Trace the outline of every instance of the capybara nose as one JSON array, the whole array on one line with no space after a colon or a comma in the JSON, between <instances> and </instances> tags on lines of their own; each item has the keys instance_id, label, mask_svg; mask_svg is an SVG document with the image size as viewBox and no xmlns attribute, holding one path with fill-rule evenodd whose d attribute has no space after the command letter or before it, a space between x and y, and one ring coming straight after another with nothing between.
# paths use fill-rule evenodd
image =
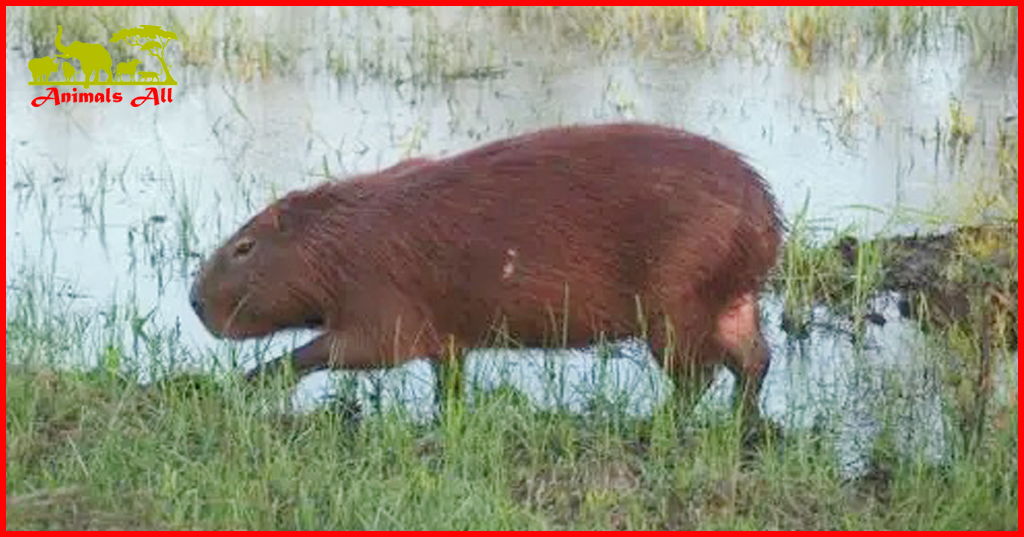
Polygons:
<instances>
[{"instance_id":1,"label":"capybara nose","mask_svg":"<svg viewBox=\"0 0 1024 537\"><path fill-rule=\"evenodd\" d=\"M198 316L198 317L203 318L203 305L201 301L195 298L191 298L191 305L194 310Z\"/></svg>"},{"instance_id":2,"label":"capybara nose","mask_svg":"<svg viewBox=\"0 0 1024 537\"><path fill-rule=\"evenodd\" d=\"M194 286L190 292L190 296L189 298L191 306L199 318L204 319L203 314L204 306L203 302L200 298L196 288Z\"/></svg>"}]
</instances>

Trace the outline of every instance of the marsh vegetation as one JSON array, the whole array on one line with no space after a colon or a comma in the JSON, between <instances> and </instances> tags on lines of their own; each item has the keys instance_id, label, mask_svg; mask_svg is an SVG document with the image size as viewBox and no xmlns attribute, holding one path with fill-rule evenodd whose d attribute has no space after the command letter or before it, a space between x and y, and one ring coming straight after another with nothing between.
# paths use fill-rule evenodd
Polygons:
<instances>
[{"instance_id":1,"label":"marsh vegetation","mask_svg":"<svg viewBox=\"0 0 1024 537\"><path fill-rule=\"evenodd\" d=\"M1017 529L1017 7L747 8L306 8L6 7L8 62L6 350L7 529L359 528L786 529ZM305 340L305 332L238 344L212 340L188 308L187 290L199 259L271 198L331 177L379 169L407 156L445 154L548 125L633 118L682 126L736 147L768 178L788 220L785 250L761 300L774 361L762 396L762 411L785 431L754 450L743 449L738 421L727 410L731 380L724 375L690 415L677 412L667 380L636 342L579 351L475 351L466 366L467 390L435 414L432 370L421 362L399 370L312 375L291 391L283 381L250 387L239 380L244 370ZM179 37L164 52L179 84L172 103L136 108L120 103L33 107L27 59L51 55L58 24L66 42L106 43L114 62L132 61L138 51L110 40L113 31L142 24L161 25Z\"/></svg>"}]
</instances>

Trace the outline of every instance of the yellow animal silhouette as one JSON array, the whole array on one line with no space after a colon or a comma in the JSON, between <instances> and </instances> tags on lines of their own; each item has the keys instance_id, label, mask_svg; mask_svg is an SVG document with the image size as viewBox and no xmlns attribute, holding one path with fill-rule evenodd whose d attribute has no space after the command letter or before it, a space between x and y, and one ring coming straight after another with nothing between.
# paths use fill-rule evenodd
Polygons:
<instances>
[{"instance_id":1,"label":"yellow animal silhouette","mask_svg":"<svg viewBox=\"0 0 1024 537\"><path fill-rule=\"evenodd\" d=\"M65 81L75 81L76 70L72 64L68 62L64 62L62 65L62 69Z\"/></svg>"},{"instance_id":2,"label":"yellow animal silhouette","mask_svg":"<svg viewBox=\"0 0 1024 537\"><path fill-rule=\"evenodd\" d=\"M134 28L120 30L113 33L110 42L122 42L129 46L138 47L150 57L159 61L161 68L160 83L166 85L177 85L170 70L171 66L166 63L165 54L170 41L179 39L174 32L168 31L157 25L141 25ZM145 79L152 79L153 77L150 71Z\"/></svg>"},{"instance_id":3,"label":"yellow animal silhouette","mask_svg":"<svg viewBox=\"0 0 1024 537\"><path fill-rule=\"evenodd\" d=\"M61 44L62 26L58 26L58 33L55 39L56 48L67 57L73 57L79 59L82 70L85 76L84 87L88 89L93 72L96 76L95 82L100 83L100 72L105 70L109 82L113 82L113 77L111 71L112 61L109 53L102 44L83 43L76 41L65 47Z\"/></svg>"},{"instance_id":4,"label":"yellow animal silhouette","mask_svg":"<svg viewBox=\"0 0 1024 537\"><path fill-rule=\"evenodd\" d=\"M138 72L138 81L140 82L150 80L155 82L159 82L159 77L163 71L162 69L160 73L156 72L152 72L142 71Z\"/></svg>"},{"instance_id":5,"label":"yellow animal silhouette","mask_svg":"<svg viewBox=\"0 0 1024 537\"><path fill-rule=\"evenodd\" d=\"M58 68L58 63L55 57L48 56L46 57L36 58L28 61L28 67L33 77L33 82L47 82L50 74L57 72Z\"/></svg>"},{"instance_id":6,"label":"yellow animal silhouette","mask_svg":"<svg viewBox=\"0 0 1024 537\"><path fill-rule=\"evenodd\" d=\"M122 62L118 64L116 68L117 78L118 81L123 81L123 76L128 75L130 81L134 81L138 66L142 61L139 59L134 59L128 62Z\"/></svg>"}]
</instances>

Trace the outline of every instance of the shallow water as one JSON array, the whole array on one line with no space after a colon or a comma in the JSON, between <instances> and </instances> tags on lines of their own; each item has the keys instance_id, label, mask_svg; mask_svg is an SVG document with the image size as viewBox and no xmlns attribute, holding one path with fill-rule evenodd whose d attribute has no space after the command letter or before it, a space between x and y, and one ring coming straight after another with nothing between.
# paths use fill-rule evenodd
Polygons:
<instances>
[{"instance_id":1,"label":"shallow water","mask_svg":"<svg viewBox=\"0 0 1024 537\"><path fill-rule=\"evenodd\" d=\"M1017 70L974 66L965 47L948 46L899 61L872 62L856 70L831 61L803 70L790 66L781 50L767 62L727 57L715 61L666 56L655 58L626 53L594 54L581 47L563 46L555 53L476 17L467 23L456 10L438 10L435 24L447 31L456 27L495 48L484 53L467 52L468 62L485 56L497 76L415 83L416 66L401 57L416 46L417 23L405 10L375 10L372 25L368 12L303 8L280 11L261 9L240 13L288 38L308 31L385 45L383 52L369 53L354 69L391 65L395 75L338 77L304 61L310 51L298 52L294 77L244 80L221 73L181 68L173 102L155 106L77 104L30 106L44 88L27 85L29 74L8 24L7 85L7 314L23 267L43 268L78 291L74 307L99 312L112 302L131 301L144 313L152 311L151 326L180 328L183 353L175 359L204 367L232 345L211 339L188 307L187 289L199 258L276 195L337 175L376 170L407 156L451 154L487 141L551 125L629 118L682 126L739 149L768 180L790 218L809 200L809 217L826 220L832 228L854 223L866 235L886 228L893 210L930 210L960 184L994 166L992 146L999 123L1017 108ZM896 363L920 340L916 329L899 321L871 330L872 349L856 354L847 339L817 333L801 351L780 332L778 305L765 300L765 317L775 361L765 387L764 409L775 418L808 427L824 409L841 409L848 446L862 446L870 437L873 412L866 394L879 387L857 363ZM665 382L641 347L623 350L635 359L612 361L610 375L635 412L643 412L664 395ZM553 362L476 353L470 366L486 384L510 377L540 404L553 403L541 380ZM591 353L574 352L566 363L563 403L579 409L601 373ZM937 132L949 131L951 97L961 101L978 128L964 159L954 158ZM417 385L401 392L415 413L429 410L430 369L418 362L388 377L388 385ZM315 375L305 381L296 398L302 407L324 393L327 375ZM924 397L914 410L920 423L938 423L938 404ZM272 356L302 339L274 337L265 353ZM925 441L942 453L941 427L928 425ZM253 349L264 342L235 345L250 364ZM127 102L142 88L124 87Z\"/></svg>"}]
</instances>

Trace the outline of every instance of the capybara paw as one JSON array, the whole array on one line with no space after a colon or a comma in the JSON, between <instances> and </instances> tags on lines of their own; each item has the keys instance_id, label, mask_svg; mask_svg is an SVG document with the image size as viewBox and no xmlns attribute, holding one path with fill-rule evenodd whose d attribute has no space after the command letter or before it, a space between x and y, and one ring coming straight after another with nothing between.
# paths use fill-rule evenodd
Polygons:
<instances>
[{"instance_id":1,"label":"capybara paw","mask_svg":"<svg viewBox=\"0 0 1024 537\"><path fill-rule=\"evenodd\" d=\"M745 423L742 438L743 449L748 452L752 452L757 451L764 447L778 444L783 438L784 432L781 426L768 419L759 418Z\"/></svg>"},{"instance_id":2,"label":"capybara paw","mask_svg":"<svg viewBox=\"0 0 1024 537\"><path fill-rule=\"evenodd\" d=\"M244 377L247 382L252 383L257 383L266 379L270 379L278 377L287 372L288 368L284 367L280 360L264 363L259 364L254 368L247 372Z\"/></svg>"}]
</instances>

